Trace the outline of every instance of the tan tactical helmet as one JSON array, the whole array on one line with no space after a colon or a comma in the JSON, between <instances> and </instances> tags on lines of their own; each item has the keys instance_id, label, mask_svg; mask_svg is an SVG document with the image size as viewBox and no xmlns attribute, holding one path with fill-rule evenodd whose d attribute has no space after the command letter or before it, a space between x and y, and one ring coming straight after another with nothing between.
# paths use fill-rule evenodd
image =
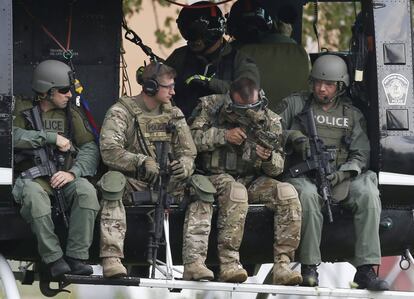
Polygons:
<instances>
[{"instance_id":1,"label":"tan tactical helmet","mask_svg":"<svg viewBox=\"0 0 414 299\"><path fill-rule=\"evenodd\" d=\"M310 76L313 79L330 81L343 82L347 86L349 86L349 78L347 66L343 59L336 55L327 54L321 56L316 59L313 65Z\"/></svg>"},{"instance_id":2,"label":"tan tactical helmet","mask_svg":"<svg viewBox=\"0 0 414 299\"><path fill-rule=\"evenodd\" d=\"M46 93L52 88L56 88L69 87L71 84L70 74L72 73L71 68L66 64L62 62L55 60L46 60L37 65L33 72L32 83L32 88L35 92L42 93Z\"/></svg>"}]
</instances>

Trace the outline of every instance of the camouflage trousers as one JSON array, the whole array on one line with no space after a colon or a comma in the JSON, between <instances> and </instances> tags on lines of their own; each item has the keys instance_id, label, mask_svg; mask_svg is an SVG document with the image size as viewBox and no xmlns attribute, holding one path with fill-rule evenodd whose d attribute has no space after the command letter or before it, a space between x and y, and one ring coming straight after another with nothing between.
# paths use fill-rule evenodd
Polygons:
<instances>
[{"instance_id":1,"label":"camouflage trousers","mask_svg":"<svg viewBox=\"0 0 414 299\"><path fill-rule=\"evenodd\" d=\"M135 191L148 191L148 187L146 183L132 178L126 177L125 187L120 192L114 193L105 192L100 185L103 179L97 185L101 187L102 195L100 221L100 258L113 257L124 258L124 243L127 227L125 205L128 206L133 205L130 194ZM170 183L167 190L174 192L168 192L174 196L182 196L184 189L184 184L175 183ZM107 172L104 176L109 174L111 172ZM110 180L113 178L107 178Z\"/></svg>"},{"instance_id":2,"label":"camouflage trousers","mask_svg":"<svg viewBox=\"0 0 414 299\"><path fill-rule=\"evenodd\" d=\"M294 254L299 245L301 229L301 216L302 212L298 194L293 186L289 183L281 182L266 176L262 176L253 180L247 178L242 180L248 187L249 203L253 204L260 203L264 204L274 212L274 243L273 247L274 253L274 258L283 254L289 257L291 261L294 259Z\"/></svg>"},{"instance_id":3,"label":"camouflage trousers","mask_svg":"<svg viewBox=\"0 0 414 299\"><path fill-rule=\"evenodd\" d=\"M217 190L218 217L217 221L218 237L218 255L220 263L225 264L239 261L239 249L243 237L244 225L248 209L247 190L241 183L237 182L231 175L224 174L210 176L209 178L214 186ZM183 263L186 264L198 261L204 263L207 256L208 242L211 226L211 220L213 212L212 203L198 200L189 204L186 213L184 225L183 242Z\"/></svg>"},{"instance_id":4,"label":"camouflage trousers","mask_svg":"<svg viewBox=\"0 0 414 299\"><path fill-rule=\"evenodd\" d=\"M134 191L143 191L147 190L147 184L136 180L127 178L125 186L122 190L116 193L108 194L110 193L104 191L100 185L103 178L97 185L101 187L102 195L100 221L100 258L113 257L124 258L124 243L127 226L126 219L125 205L131 205L130 193ZM109 172L104 175L109 175Z\"/></svg>"}]
</instances>

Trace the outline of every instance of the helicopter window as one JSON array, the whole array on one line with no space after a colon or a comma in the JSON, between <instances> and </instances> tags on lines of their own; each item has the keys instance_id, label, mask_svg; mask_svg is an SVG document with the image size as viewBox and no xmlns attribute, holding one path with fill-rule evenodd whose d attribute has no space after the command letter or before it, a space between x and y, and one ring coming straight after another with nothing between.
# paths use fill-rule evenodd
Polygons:
<instances>
[{"instance_id":1,"label":"helicopter window","mask_svg":"<svg viewBox=\"0 0 414 299\"><path fill-rule=\"evenodd\" d=\"M388 109L386 110L387 130L408 130L409 128L408 115L408 110L406 109Z\"/></svg>"},{"instance_id":2,"label":"helicopter window","mask_svg":"<svg viewBox=\"0 0 414 299\"><path fill-rule=\"evenodd\" d=\"M354 2L326 2L320 3L308 2L304 7L304 16L302 20L302 29L303 43L309 54L310 53L319 52L320 49L327 49L330 51L345 51L349 50L350 42L352 35L352 27L361 8L361 4ZM316 21L316 27L319 37L319 50L318 48L318 41L315 35L313 23Z\"/></svg>"}]
</instances>

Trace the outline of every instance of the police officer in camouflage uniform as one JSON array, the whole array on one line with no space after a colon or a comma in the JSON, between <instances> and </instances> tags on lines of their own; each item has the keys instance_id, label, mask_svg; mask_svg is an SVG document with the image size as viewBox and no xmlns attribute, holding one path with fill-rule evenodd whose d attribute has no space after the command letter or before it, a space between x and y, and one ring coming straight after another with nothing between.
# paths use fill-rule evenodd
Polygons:
<instances>
[{"instance_id":1,"label":"police officer in camouflage uniform","mask_svg":"<svg viewBox=\"0 0 414 299\"><path fill-rule=\"evenodd\" d=\"M271 139L275 141L280 141L282 131L279 116L267 109L263 99L258 99L258 88L254 81L248 78L240 78L232 83L230 93L222 95L212 95L202 98L197 110L196 116L190 128L199 154L199 167L207 174L217 190L218 204L220 208L218 215L218 250L220 265L220 277L226 277L228 273L242 268L239 262L239 249L243 234L244 225L249 203L264 203L275 212L274 223L274 257L273 284L295 285L303 282L300 273L291 270L289 264L294 258L294 253L299 243L301 220L301 208L297 193L293 186L287 183L283 183L274 179L283 171L284 155L280 142L271 149L256 142L247 131L249 128L241 126L236 119L243 118L247 115L253 115L263 131L274 135ZM247 275L243 269L240 273L240 278L246 279Z\"/></svg>"},{"instance_id":2,"label":"police officer in camouflage uniform","mask_svg":"<svg viewBox=\"0 0 414 299\"><path fill-rule=\"evenodd\" d=\"M336 158L332 166L337 171L328 176L333 188L334 199L353 212L356 238L354 258L350 261L358 268L353 281L358 284L358 288L366 288L372 290L387 290L388 286L386 282L377 278L372 266L381 264L381 257L379 235L379 226L381 207L376 174L368 169L370 147L366 132L366 122L361 112L351 104L351 100L345 95L346 87L350 84L346 63L338 56L329 54L320 56L314 63L310 77L313 89L311 93L294 94L283 100L280 111L284 128L290 130L289 140L294 150L299 152L301 157L306 158L309 146L308 139L304 136L306 129L300 119L295 116L305 109L313 109L317 131L326 146L336 151ZM298 191L303 210L302 232L299 256L302 266L303 286L318 286L317 264L321 263L320 245L323 222L323 216L321 210L323 202L314 183L308 176L288 180Z\"/></svg>"},{"instance_id":3,"label":"police officer in camouflage uniform","mask_svg":"<svg viewBox=\"0 0 414 299\"><path fill-rule=\"evenodd\" d=\"M14 133L14 146L17 156L14 169L16 174L20 174L16 180L13 190L13 195L17 203L21 205L21 215L30 225L37 239L38 251L42 259L47 264L51 277L56 278L66 273L82 275L90 275L93 271L92 267L84 263L88 258L88 251L93 239L94 222L99 210L99 205L95 188L83 177L95 175L99 160L99 151L86 119L78 108L71 105L69 100L72 96L70 89L72 84L70 77L71 71L70 67L60 61L52 60L47 60L40 63L34 70L32 82L32 89L37 93L34 101L27 99L17 98L16 103L13 133ZM58 238L54 232L54 226L51 215L51 202L50 197L53 193L53 188L62 189L70 213L67 243L64 257ZM30 150L42 147L49 147L62 153L67 153L74 148L78 151L75 160L70 159L74 155L66 155L63 168L50 177L45 177L44 169L45 165L39 165ZM33 106L38 106L43 124L43 130L34 130L32 123L33 119L28 115Z\"/></svg>"},{"instance_id":4,"label":"police officer in camouflage uniform","mask_svg":"<svg viewBox=\"0 0 414 299\"><path fill-rule=\"evenodd\" d=\"M126 217L124 205L133 205L131 192L138 191L148 191L158 178L160 170L156 161L155 146L156 142L169 142L173 161L169 163L172 173L169 189L176 196L181 196L180 192L193 171L196 149L186 122L180 109L172 106L170 101L174 93L174 84L175 70L168 66L160 63L150 63L144 70L142 74L143 91L137 96L120 98L108 111L105 117L101 132L100 147L103 161L111 170L105 174L98 183L102 193L100 228L101 238L100 255L102 259L103 273L104 277L112 277L125 276L127 272L120 259L124 257L123 248L126 230ZM214 189L210 182L211 189L197 191L202 194L203 199L212 202Z\"/></svg>"},{"instance_id":5,"label":"police officer in camouflage uniform","mask_svg":"<svg viewBox=\"0 0 414 299\"><path fill-rule=\"evenodd\" d=\"M181 10L177 20L178 27L182 37L186 40L188 45L178 48L167 58L166 63L176 69L178 74L176 80L177 84L174 99L175 104L182 110L187 120L197 105L200 97L212 94L224 93L228 92L231 81L241 77L246 77L250 78L259 84L259 73L257 68L253 61L244 54L232 47L223 37L225 30L225 20L220 9L212 3L207 1L202 1L191 4L191 7L185 7Z\"/></svg>"}]
</instances>

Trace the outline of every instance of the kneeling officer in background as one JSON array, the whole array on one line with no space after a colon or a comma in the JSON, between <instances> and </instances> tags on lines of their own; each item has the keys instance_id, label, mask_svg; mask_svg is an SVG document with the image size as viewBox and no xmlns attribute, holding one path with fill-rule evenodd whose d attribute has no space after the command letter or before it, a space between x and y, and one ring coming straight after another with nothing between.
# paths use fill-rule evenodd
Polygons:
<instances>
[{"instance_id":1,"label":"kneeling officer in background","mask_svg":"<svg viewBox=\"0 0 414 299\"><path fill-rule=\"evenodd\" d=\"M88 251L92 242L95 219L99 210L99 205L95 188L83 177L95 175L99 160L99 151L86 119L78 109L70 104L72 80L70 67L60 61L47 60L40 63L34 70L31 88L37 93L34 102L30 100L17 99L16 104L14 124L15 172L19 174L13 189L13 195L17 203L21 205L21 215L30 225L37 239L38 251L42 259L47 265L52 278L56 278L66 273L82 275L89 275L93 273L92 267L84 263L88 258ZM58 238L54 231L54 224L52 220L52 210L62 216L68 229L67 245L64 258ZM77 155L74 159L73 150L74 146L77 150ZM50 198L53 194L53 209Z\"/></svg>"}]
</instances>

